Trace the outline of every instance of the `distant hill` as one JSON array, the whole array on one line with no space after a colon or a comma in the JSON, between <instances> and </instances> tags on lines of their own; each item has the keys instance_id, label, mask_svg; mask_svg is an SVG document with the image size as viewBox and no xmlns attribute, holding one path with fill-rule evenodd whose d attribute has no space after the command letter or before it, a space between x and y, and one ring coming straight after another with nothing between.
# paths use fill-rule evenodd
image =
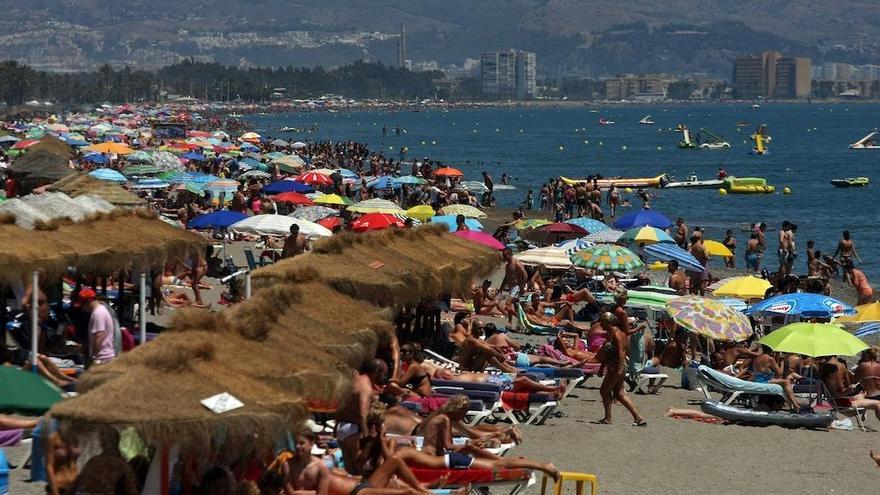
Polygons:
<instances>
[{"instance_id":1,"label":"distant hill","mask_svg":"<svg viewBox=\"0 0 880 495\"><path fill-rule=\"evenodd\" d=\"M91 69L102 63L155 68L189 57L228 64L269 66L338 65L362 58L395 63L399 22L406 23L408 57L414 61L436 60L442 65L477 58L482 51L513 46L537 52L541 74L550 75L575 72L593 76L618 72L704 72L728 78L733 56L738 53L774 49L793 54L805 54L820 60L878 62L880 57L880 10L875 0L790 0L786 2L755 0L205 0L0 0L0 58L15 58L38 68L57 70Z\"/></svg>"}]
</instances>

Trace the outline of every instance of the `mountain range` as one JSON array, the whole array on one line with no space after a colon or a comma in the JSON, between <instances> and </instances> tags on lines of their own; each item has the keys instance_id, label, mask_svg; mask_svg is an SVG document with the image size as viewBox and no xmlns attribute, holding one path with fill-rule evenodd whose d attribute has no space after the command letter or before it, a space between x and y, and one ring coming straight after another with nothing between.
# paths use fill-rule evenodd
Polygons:
<instances>
[{"instance_id":1,"label":"mountain range","mask_svg":"<svg viewBox=\"0 0 880 495\"><path fill-rule=\"evenodd\" d=\"M790 0L785 2L757 0L261 0L0 0L0 59L16 59L40 69L63 71L92 69L104 63L154 69L188 58L244 66L335 66L361 58L396 64L399 23L406 24L407 58L415 62L434 60L442 65L463 63L466 58L479 58L480 52L511 47L537 52L540 75L577 74L595 76L624 72L701 72L729 79L735 55L774 49L790 55L807 55L814 59L861 63L880 63L880 10L875 0Z\"/></svg>"}]
</instances>

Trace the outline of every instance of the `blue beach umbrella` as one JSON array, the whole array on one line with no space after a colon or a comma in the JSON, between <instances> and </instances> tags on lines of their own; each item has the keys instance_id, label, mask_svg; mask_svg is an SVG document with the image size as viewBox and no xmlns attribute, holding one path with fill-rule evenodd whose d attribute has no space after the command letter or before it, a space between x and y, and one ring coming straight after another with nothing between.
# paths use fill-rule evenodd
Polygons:
<instances>
[{"instance_id":1,"label":"blue beach umbrella","mask_svg":"<svg viewBox=\"0 0 880 495\"><path fill-rule=\"evenodd\" d=\"M692 254L676 245L668 243L655 243L645 247L646 256L664 261L677 261L681 267L687 271L698 272L703 272L704 268L696 258Z\"/></svg>"},{"instance_id":2,"label":"blue beach umbrella","mask_svg":"<svg viewBox=\"0 0 880 495\"><path fill-rule=\"evenodd\" d=\"M450 232L454 232L457 228L456 215L440 215L429 218L431 223L440 223L446 225ZM470 230L483 231L484 229L483 225L478 220L470 218L465 218L465 224Z\"/></svg>"},{"instance_id":3,"label":"blue beach umbrella","mask_svg":"<svg viewBox=\"0 0 880 495\"><path fill-rule=\"evenodd\" d=\"M367 186L370 189L387 189L390 183L392 189L400 189L401 187L400 183L395 183L392 177L388 176L382 176L368 183Z\"/></svg>"},{"instance_id":4,"label":"blue beach umbrella","mask_svg":"<svg viewBox=\"0 0 880 495\"><path fill-rule=\"evenodd\" d=\"M584 217L580 217L566 220L566 223L572 224L580 227L592 234L599 232L605 231L611 228L603 222L590 218Z\"/></svg>"},{"instance_id":5,"label":"blue beach umbrella","mask_svg":"<svg viewBox=\"0 0 880 495\"><path fill-rule=\"evenodd\" d=\"M653 210L640 210L628 213L618 218L614 223L614 229L626 230L634 227L649 226L655 227L661 229L665 229L669 227L673 224L669 219L662 214Z\"/></svg>"},{"instance_id":6,"label":"blue beach umbrella","mask_svg":"<svg viewBox=\"0 0 880 495\"><path fill-rule=\"evenodd\" d=\"M127 182L126 177L119 172L115 170L106 168L100 168L90 172L89 175L97 179L102 180L117 182Z\"/></svg>"},{"instance_id":7,"label":"blue beach umbrella","mask_svg":"<svg viewBox=\"0 0 880 495\"><path fill-rule=\"evenodd\" d=\"M555 244L555 246L564 250L566 254L570 256L579 251L595 245L595 242L588 241L582 238L563 241Z\"/></svg>"},{"instance_id":8,"label":"blue beach umbrella","mask_svg":"<svg viewBox=\"0 0 880 495\"><path fill-rule=\"evenodd\" d=\"M90 154L84 157L84 161L85 160L91 163L100 164L105 164L109 162L107 157L99 153L93 153L95 154Z\"/></svg>"},{"instance_id":9,"label":"blue beach umbrella","mask_svg":"<svg viewBox=\"0 0 880 495\"><path fill-rule=\"evenodd\" d=\"M207 158L201 153L195 151L191 151L181 156L183 157L182 158L193 161L207 161Z\"/></svg>"},{"instance_id":10,"label":"blue beach umbrella","mask_svg":"<svg viewBox=\"0 0 880 495\"><path fill-rule=\"evenodd\" d=\"M766 299L755 304L745 311L746 314L761 314L794 315L807 318L830 318L836 316L850 315L855 314L855 309L851 306L834 298L822 294L804 293L792 293L779 295Z\"/></svg>"},{"instance_id":11,"label":"blue beach umbrella","mask_svg":"<svg viewBox=\"0 0 880 495\"><path fill-rule=\"evenodd\" d=\"M193 229L223 229L227 228L231 225L247 218L247 215L237 212L226 210L219 210L207 214L199 215L189 222L188 228Z\"/></svg>"},{"instance_id":12,"label":"blue beach umbrella","mask_svg":"<svg viewBox=\"0 0 880 495\"><path fill-rule=\"evenodd\" d=\"M289 180L278 180L263 187L262 191L268 194L278 194L286 192L291 192L306 193L315 191L312 187L307 184L301 182Z\"/></svg>"}]
</instances>

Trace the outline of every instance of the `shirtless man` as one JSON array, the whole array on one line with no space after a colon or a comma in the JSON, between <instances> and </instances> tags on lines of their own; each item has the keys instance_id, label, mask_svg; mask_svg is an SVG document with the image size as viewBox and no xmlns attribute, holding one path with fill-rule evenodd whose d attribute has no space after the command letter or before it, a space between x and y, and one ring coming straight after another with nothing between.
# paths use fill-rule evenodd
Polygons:
<instances>
[{"instance_id":1,"label":"shirtless man","mask_svg":"<svg viewBox=\"0 0 880 495\"><path fill-rule=\"evenodd\" d=\"M675 241L678 246L686 250L688 247L688 229L683 219L684 218L679 217L676 222L677 228L675 236Z\"/></svg>"},{"instance_id":2,"label":"shirtless man","mask_svg":"<svg viewBox=\"0 0 880 495\"><path fill-rule=\"evenodd\" d=\"M559 477L559 470L551 463L542 463L522 458L504 458L493 454L470 443L458 445L453 442L452 425L462 421L468 412L468 398L463 395L457 395L450 398L444 406L426 419L419 430L424 436L424 443L421 451L408 447L398 450L396 454L406 461L408 465L437 469L481 469L492 470L518 468L540 470L555 480Z\"/></svg>"},{"instance_id":3,"label":"shirtless man","mask_svg":"<svg viewBox=\"0 0 880 495\"><path fill-rule=\"evenodd\" d=\"M784 391L786 401L795 413L799 410L800 406L795 397L793 391L792 382L802 377L793 371L786 377L783 377L783 371L775 359L770 348L762 345L763 353L753 358L751 364L751 381L759 383L769 383L781 385Z\"/></svg>"},{"instance_id":4,"label":"shirtless man","mask_svg":"<svg viewBox=\"0 0 880 495\"><path fill-rule=\"evenodd\" d=\"M756 272L760 270L761 253L760 248L760 243L757 232L753 232L751 235L746 247L745 258L746 269Z\"/></svg>"},{"instance_id":5,"label":"shirtless man","mask_svg":"<svg viewBox=\"0 0 880 495\"><path fill-rule=\"evenodd\" d=\"M507 289L511 291L517 287L520 293L524 291L528 279L528 275L522 262L513 258L512 252L509 248L505 248L502 252L502 258L505 263L505 275L500 288L501 292Z\"/></svg>"},{"instance_id":6,"label":"shirtless man","mask_svg":"<svg viewBox=\"0 0 880 495\"><path fill-rule=\"evenodd\" d=\"M293 223L290 227L290 235L285 239L283 249L281 255L281 259L291 258L304 253L310 250L308 239L299 233L299 225Z\"/></svg>"},{"instance_id":7,"label":"shirtless man","mask_svg":"<svg viewBox=\"0 0 880 495\"><path fill-rule=\"evenodd\" d=\"M352 383L352 391L349 400L337 414L336 436L343 454L343 459L348 470L354 474L361 474L357 471L363 466L358 466L354 461L359 450L359 443L363 435L367 430L367 415L374 398L374 387L385 384L387 380L388 367L383 360L374 359L363 366L359 373L355 373Z\"/></svg>"},{"instance_id":8,"label":"shirtless man","mask_svg":"<svg viewBox=\"0 0 880 495\"><path fill-rule=\"evenodd\" d=\"M838 244L837 249L831 259L836 259L839 255L842 265L851 264L854 256L861 264L862 261L855 248L854 243L851 239L849 230L845 230L842 234L842 238ZM844 282L848 282L848 277L844 271Z\"/></svg>"},{"instance_id":9,"label":"shirtless man","mask_svg":"<svg viewBox=\"0 0 880 495\"><path fill-rule=\"evenodd\" d=\"M600 315L600 323L607 332L609 337L608 341L603 347L600 353L600 359L602 363L599 375L605 374L600 390L604 411L604 417L595 423L611 425L612 404L616 401L625 407L633 417L633 426L646 426L647 422L643 418L623 387L626 370L626 358L628 353L629 337L618 325L618 317L611 313L607 312Z\"/></svg>"},{"instance_id":10,"label":"shirtless man","mask_svg":"<svg viewBox=\"0 0 880 495\"><path fill-rule=\"evenodd\" d=\"M483 315L502 316L507 315L507 308L505 303L499 300L497 294L493 294L491 290L491 280L484 280L480 287L474 287L472 294L474 309L477 313Z\"/></svg>"},{"instance_id":11,"label":"shirtless man","mask_svg":"<svg viewBox=\"0 0 880 495\"><path fill-rule=\"evenodd\" d=\"M709 257L702 238L694 235L691 239L690 253L699 261L704 270L700 272L690 271L690 293L696 295L705 295L706 268L709 261Z\"/></svg>"},{"instance_id":12,"label":"shirtless man","mask_svg":"<svg viewBox=\"0 0 880 495\"><path fill-rule=\"evenodd\" d=\"M687 277L684 271L679 268L679 263L675 260L668 261L668 272L671 274L668 282L668 286L676 291L676 294L681 295L687 295Z\"/></svg>"},{"instance_id":13,"label":"shirtless man","mask_svg":"<svg viewBox=\"0 0 880 495\"><path fill-rule=\"evenodd\" d=\"M781 277L787 276L790 272L791 264L793 260L794 246L794 236L791 229L793 225L789 222L784 220L778 235L778 247L779 273Z\"/></svg>"}]
</instances>

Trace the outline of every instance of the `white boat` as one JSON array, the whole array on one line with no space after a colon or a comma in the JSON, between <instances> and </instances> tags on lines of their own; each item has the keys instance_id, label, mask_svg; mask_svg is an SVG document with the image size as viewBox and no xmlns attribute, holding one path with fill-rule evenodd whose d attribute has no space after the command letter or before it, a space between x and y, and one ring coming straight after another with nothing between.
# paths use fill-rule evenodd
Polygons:
<instances>
[{"instance_id":1,"label":"white boat","mask_svg":"<svg viewBox=\"0 0 880 495\"><path fill-rule=\"evenodd\" d=\"M699 149L717 150L724 149L729 149L731 146L729 142L723 141L717 141L711 142L703 143L699 145Z\"/></svg>"},{"instance_id":2,"label":"white boat","mask_svg":"<svg viewBox=\"0 0 880 495\"><path fill-rule=\"evenodd\" d=\"M662 189L675 188L718 188L722 186L724 182L724 179L699 180L695 174L691 174L685 181L672 181L664 184Z\"/></svg>"},{"instance_id":3,"label":"white boat","mask_svg":"<svg viewBox=\"0 0 880 495\"><path fill-rule=\"evenodd\" d=\"M294 127L282 127L282 128L278 130L281 132L296 132L300 131L296 128Z\"/></svg>"},{"instance_id":4,"label":"white boat","mask_svg":"<svg viewBox=\"0 0 880 495\"><path fill-rule=\"evenodd\" d=\"M598 124L603 125L614 125L615 123L613 120L607 119L603 117L599 119Z\"/></svg>"},{"instance_id":5,"label":"white boat","mask_svg":"<svg viewBox=\"0 0 880 495\"><path fill-rule=\"evenodd\" d=\"M878 131L874 131L869 134L860 140L848 146L850 149L861 150L876 149L880 149L880 146L875 139L878 135Z\"/></svg>"},{"instance_id":6,"label":"white boat","mask_svg":"<svg viewBox=\"0 0 880 495\"><path fill-rule=\"evenodd\" d=\"M639 121L639 124L644 125L654 125L655 122L651 119L651 115L648 115L644 117Z\"/></svg>"}]
</instances>

